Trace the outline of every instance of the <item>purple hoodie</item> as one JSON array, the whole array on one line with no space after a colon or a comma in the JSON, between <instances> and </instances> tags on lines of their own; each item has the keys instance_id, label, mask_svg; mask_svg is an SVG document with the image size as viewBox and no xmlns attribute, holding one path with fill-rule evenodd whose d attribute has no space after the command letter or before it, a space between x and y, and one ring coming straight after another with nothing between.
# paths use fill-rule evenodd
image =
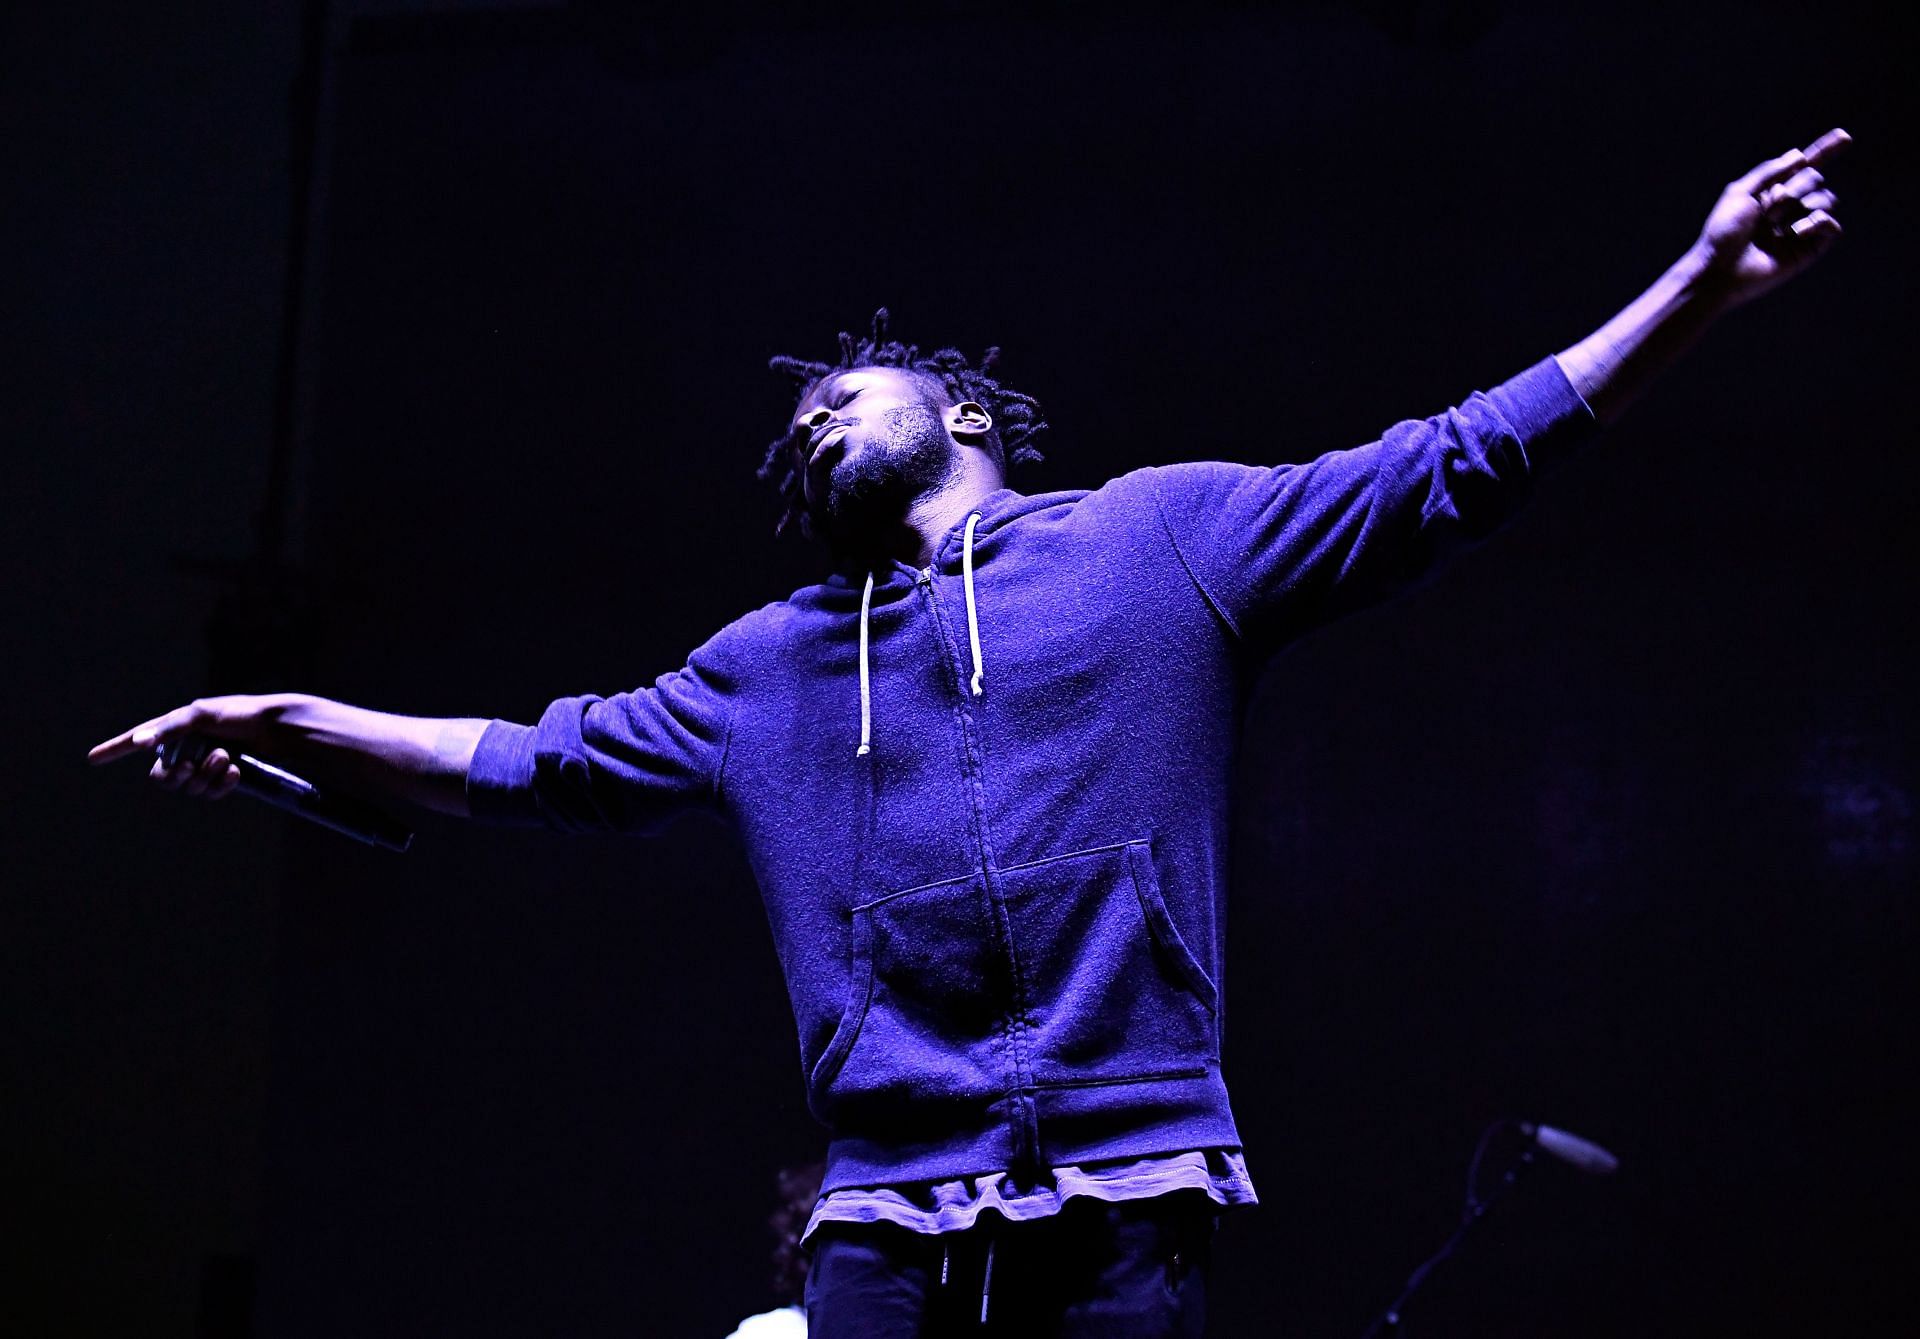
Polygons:
<instances>
[{"instance_id":1,"label":"purple hoodie","mask_svg":"<svg viewBox=\"0 0 1920 1339\"><path fill-rule=\"evenodd\" d=\"M653 686L622 695L555 700L534 727L492 722L474 754L467 789L476 818L567 830L648 831L687 809L717 810L735 826L759 883L796 1018L810 1107L832 1132L824 1191L1240 1145L1219 1064L1230 779L1240 718L1261 663L1294 637L1407 584L1447 549L1492 531L1526 494L1532 474L1590 426L1591 415L1550 359L1434 418L1397 424L1380 441L1296 467L1198 463L1135 470L1091 492L991 493L940 541L928 569L897 563L802 589L729 625Z\"/></svg>"}]
</instances>

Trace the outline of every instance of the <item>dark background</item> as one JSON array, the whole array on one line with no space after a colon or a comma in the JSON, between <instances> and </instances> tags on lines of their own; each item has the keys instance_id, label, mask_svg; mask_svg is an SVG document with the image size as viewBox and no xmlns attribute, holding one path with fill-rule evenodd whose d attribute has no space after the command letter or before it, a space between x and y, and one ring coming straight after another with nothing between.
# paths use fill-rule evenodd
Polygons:
<instances>
[{"instance_id":1,"label":"dark background","mask_svg":"<svg viewBox=\"0 0 1920 1339\"><path fill-rule=\"evenodd\" d=\"M365 850L242 801L201 806L80 763L95 740L203 692L296 688L399 711L531 719L551 696L645 683L725 621L820 574L751 472L789 407L769 354L821 355L884 302L910 341L1006 346L1005 378L1041 398L1055 427L1023 489L1087 487L1138 465L1192 458L1300 460L1435 410L1584 335L1674 259L1731 175L1838 122L1858 141L1832 173L1849 235L1807 279L1734 316L1631 416L1548 482L1520 520L1420 594L1335 627L1276 661L1254 706L1241 760L1227 1067L1263 1208L1228 1218L1215 1279L1220 1334L1356 1334L1452 1224L1475 1135L1502 1115L1569 1126L1622 1156L1609 1182L1543 1166L1421 1300L1415 1334L1618 1335L1889 1329L1907 1311L1914 1210L1915 465L1907 426L1915 201L1892 32L1837 7L1374 4L853 6L759 17L712 4L662 20L612 5L52 6L0 18L3 87L10 789L0 951L0 1329L11 1335L718 1335L765 1306L775 1169L819 1155L758 895L725 831L696 821L648 843L475 831L429 818L406 857Z\"/></svg>"}]
</instances>

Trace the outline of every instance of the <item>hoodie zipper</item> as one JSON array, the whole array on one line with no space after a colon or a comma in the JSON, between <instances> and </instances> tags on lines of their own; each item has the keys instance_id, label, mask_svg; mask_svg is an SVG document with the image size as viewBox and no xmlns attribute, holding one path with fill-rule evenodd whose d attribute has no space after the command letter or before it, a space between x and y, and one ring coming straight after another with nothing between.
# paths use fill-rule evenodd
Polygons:
<instances>
[{"instance_id":1,"label":"hoodie zipper","mask_svg":"<svg viewBox=\"0 0 1920 1339\"><path fill-rule=\"evenodd\" d=\"M991 870L993 863L988 843L982 754L964 667L959 669L955 689L959 698L958 714L964 749L974 774L965 778L981 847L980 867L994 921L1013 981L1014 995L1007 1036L1014 1091L1008 1094L1016 1163L1037 1165L1038 1149L1037 1115L1031 1094L1032 1073L1026 1033L1027 1001L1018 956L1014 946L1010 915ZM949 655L952 666L961 664L949 646L950 638L940 614L940 601L930 565L916 573L915 582L924 588L943 655Z\"/></svg>"}]
</instances>

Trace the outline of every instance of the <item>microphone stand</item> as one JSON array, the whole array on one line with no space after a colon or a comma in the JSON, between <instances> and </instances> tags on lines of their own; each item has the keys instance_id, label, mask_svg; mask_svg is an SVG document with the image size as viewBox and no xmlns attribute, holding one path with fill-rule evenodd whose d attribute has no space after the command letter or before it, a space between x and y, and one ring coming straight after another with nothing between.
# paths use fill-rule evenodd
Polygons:
<instances>
[{"instance_id":1,"label":"microphone stand","mask_svg":"<svg viewBox=\"0 0 1920 1339\"><path fill-rule=\"evenodd\" d=\"M1470 1200L1459 1225L1440 1250L1424 1262L1410 1275L1400 1293L1383 1313L1364 1332L1363 1339L1370 1339L1399 1334L1403 1311L1410 1300L1432 1271L1456 1250L1473 1227L1510 1193L1522 1175L1534 1164L1534 1151L1528 1146L1502 1177L1497 1187L1486 1198Z\"/></svg>"}]
</instances>

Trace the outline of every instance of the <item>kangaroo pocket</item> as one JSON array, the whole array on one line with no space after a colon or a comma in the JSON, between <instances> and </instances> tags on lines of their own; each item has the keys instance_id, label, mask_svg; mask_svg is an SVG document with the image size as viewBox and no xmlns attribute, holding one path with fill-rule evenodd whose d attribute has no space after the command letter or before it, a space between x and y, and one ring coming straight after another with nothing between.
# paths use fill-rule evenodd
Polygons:
<instances>
[{"instance_id":1,"label":"kangaroo pocket","mask_svg":"<svg viewBox=\"0 0 1920 1339\"><path fill-rule=\"evenodd\" d=\"M999 872L996 877L1007 906L1017 969L1026 1004L1028 1059L1036 1085L1114 1082L1199 1071L1217 1057L1216 988L1178 934L1162 899L1148 843L1136 841L1048 859Z\"/></svg>"},{"instance_id":2,"label":"kangaroo pocket","mask_svg":"<svg viewBox=\"0 0 1920 1339\"><path fill-rule=\"evenodd\" d=\"M1004 1033L1009 997L1004 952L983 882L977 875L899 891L853 909L848 998L839 1025L809 1079L814 1114L831 1122L862 1121L933 1100L992 1102L1007 1088Z\"/></svg>"}]
</instances>

